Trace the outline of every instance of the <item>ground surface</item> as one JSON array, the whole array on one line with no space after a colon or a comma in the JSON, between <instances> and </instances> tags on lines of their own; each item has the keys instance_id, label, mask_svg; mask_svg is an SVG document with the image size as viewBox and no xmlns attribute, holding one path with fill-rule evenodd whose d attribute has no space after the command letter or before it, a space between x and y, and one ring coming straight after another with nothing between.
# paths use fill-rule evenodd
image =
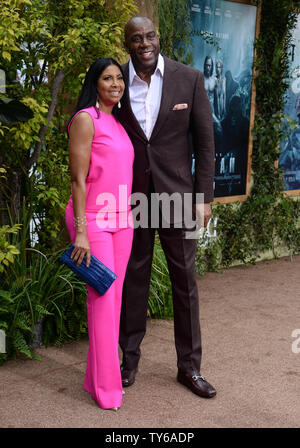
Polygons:
<instances>
[{"instance_id":1,"label":"ground surface","mask_svg":"<svg viewBox=\"0 0 300 448\"><path fill-rule=\"evenodd\" d=\"M135 384L126 390L122 407L117 413L101 410L82 388L88 344L87 340L67 344L60 348L41 348L36 351L42 356L43 362L27 360L9 361L0 368L0 428L7 428L218 428L269 428L300 427L300 352L300 339L292 336L293 331L300 328L300 256L295 256L292 261L288 258L259 263L253 266L231 268L220 273L208 273L199 281L200 311L203 345L202 375L217 388L217 396L210 400L200 399L176 381L176 360L172 321L149 320L147 331L142 347L142 356Z\"/></svg>"}]
</instances>

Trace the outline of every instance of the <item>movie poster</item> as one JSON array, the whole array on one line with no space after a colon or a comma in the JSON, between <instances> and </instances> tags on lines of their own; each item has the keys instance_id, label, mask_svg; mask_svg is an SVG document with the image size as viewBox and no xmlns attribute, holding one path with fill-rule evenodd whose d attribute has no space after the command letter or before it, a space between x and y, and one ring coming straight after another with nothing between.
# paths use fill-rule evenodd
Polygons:
<instances>
[{"instance_id":1,"label":"movie poster","mask_svg":"<svg viewBox=\"0 0 300 448\"><path fill-rule=\"evenodd\" d=\"M211 105L213 117L215 141L215 197L237 196L246 194L246 187L251 97L252 75L257 7L241 3L222 0L199 0L189 2L191 16L193 28L193 66L202 71L204 75L205 86Z\"/></svg>"},{"instance_id":2,"label":"movie poster","mask_svg":"<svg viewBox=\"0 0 300 448\"><path fill-rule=\"evenodd\" d=\"M290 75L288 80L289 86L287 92L287 101L283 112L287 115L287 117L284 122L283 129L283 134L288 135L281 141L280 148L279 165L283 170L283 176L286 190L300 190L300 14L298 17L297 23L293 32L290 53ZM288 120L291 119L296 120L299 126L291 132L289 132L289 127Z\"/></svg>"}]
</instances>

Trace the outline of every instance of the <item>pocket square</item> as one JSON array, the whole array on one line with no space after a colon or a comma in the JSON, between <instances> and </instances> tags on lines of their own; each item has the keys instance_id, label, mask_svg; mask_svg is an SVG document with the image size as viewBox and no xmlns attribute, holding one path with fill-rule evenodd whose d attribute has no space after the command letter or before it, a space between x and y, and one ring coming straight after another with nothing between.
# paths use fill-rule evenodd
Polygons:
<instances>
[{"instance_id":1,"label":"pocket square","mask_svg":"<svg viewBox=\"0 0 300 448\"><path fill-rule=\"evenodd\" d=\"M178 104L174 105L173 110L179 110L186 109L188 108L188 104L186 103L180 103L182 104Z\"/></svg>"}]
</instances>

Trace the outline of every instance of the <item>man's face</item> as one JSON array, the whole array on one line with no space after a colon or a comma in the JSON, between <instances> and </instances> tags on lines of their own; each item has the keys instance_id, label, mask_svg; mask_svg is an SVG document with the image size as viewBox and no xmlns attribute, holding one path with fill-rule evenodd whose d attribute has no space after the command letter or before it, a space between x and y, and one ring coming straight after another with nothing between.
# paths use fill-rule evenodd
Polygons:
<instances>
[{"instance_id":1,"label":"man's face","mask_svg":"<svg viewBox=\"0 0 300 448\"><path fill-rule=\"evenodd\" d=\"M159 43L159 39L153 24L147 21L139 21L135 23L132 23L127 31L126 36L125 45L126 49L130 55L136 71L141 72L149 72L155 69L160 49Z\"/></svg>"},{"instance_id":2,"label":"man's face","mask_svg":"<svg viewBox=\"0 0 300 448\"><path fill-rule=\"evenodd\" d=\"M217 76L220 76L222 73L222 67L221 63L217 63L216 66L216 72Z\"/></svg>"},{"instance_id":3,"label":"man's face","mask_svg":"<svg viewBox=\"0 0 300 448\"><path fill-rule=\"evenodd\" d=\"M206 60L204 67L204 73L206 77L210 77L211 72L212 68L212 61L210 58Z\"/></svg>"}]
</instances>

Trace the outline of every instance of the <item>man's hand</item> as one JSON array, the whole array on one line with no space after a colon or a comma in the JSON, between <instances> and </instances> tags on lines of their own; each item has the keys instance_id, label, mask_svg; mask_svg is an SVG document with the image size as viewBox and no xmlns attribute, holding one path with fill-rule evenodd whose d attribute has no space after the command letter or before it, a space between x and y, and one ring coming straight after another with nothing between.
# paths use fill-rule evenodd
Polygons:
<instances>
[{"instance_id":1,"label":"man's hand","mask_svg":"<svg viewBox=\"0 0 300 448\"><path fill-rule=\"evenodd\" d=\"M197 225L198 228L207 227L208 222L211 217L211 208L210 203L205 203L203 204L195 204L196 211L196 215Z\"/></svg>"}]
</instances>

